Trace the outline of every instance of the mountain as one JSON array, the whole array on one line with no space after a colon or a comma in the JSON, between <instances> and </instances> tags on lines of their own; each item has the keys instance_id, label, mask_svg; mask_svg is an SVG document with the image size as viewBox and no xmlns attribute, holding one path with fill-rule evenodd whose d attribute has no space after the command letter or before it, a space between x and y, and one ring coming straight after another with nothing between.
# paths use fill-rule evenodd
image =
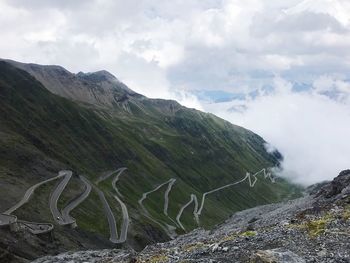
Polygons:
<instances>
[{"instance_id":1,"label":"mountain","mask_svg":"<svg viewBox=\"0 0 350 263\"><path fill-rule=\"evenodd\" d=\"M344 170L332 182L328 182L312 194L298 199L282 203L261 206L236 213L222 224L218 225L215 229L210 232L199 229L169 242L149 246L139 253L132 250L123 250L83 251L75 253L67 253L54 257L47 257L34 261L36 263L66 262L70 261L106 262L154 262L165 263L180 262L237 262L266 263L273 262L277 263L334 262L349 262L350 194L350 170Z\"/></svg>"},{"instance_id":2,"label":"mountain","mask_svg":"<svg viewBox=\"0 0 350 263\"><path fill-rule=\"evenodd\" d=\"M114 247L124 245L140 249L150 243L167 240L199 226L209 228L225 219L235 211L295 197L300 194L300 188L280 178L272 178L265 168L278 166L281 156L278 152L270 154L264 149L265 141L253 132L232 124L213 115L184 107L175 101L148 98L134 92L107 71L73 74L59 66L46 66L2 60L0 64L0 178L0 208L3 214L19 202L30 187L39 184L34 193L17 209L10 214L17 217L19 228L26 233L26 238L21 234L12 234L0 228L1 235L14 242L0 242L0 248L22 259L32 259L40 255L75 249ZM33 225L27 222L45 222L53 224L53 230L49 232L51 242L42 242L43 237L33 234ZM76 204L70 214L78 227L71 229L62 223L63 219L58 212ZM122 242L116 242L114 225L117 229L120 241L124 231L128 238ZM252 175L260 170L258 177ZM92 190L88 191L89 184Z\"/></svg>"},{"instance_id":3,"label":"mountain","mask_svg":"<svg viewBox=\"0 0 350 263\"><path fill-rule=\"evenodd\" d=\"M108 72L103 70L98 72L88 73L79 72L78 74L73 74L62 67L53 65L43 66L35 64L27 64L9 60L4 60L14 66L27 72L33 76L47 88L52 93L72 100L100 106L111 106L116 103L121 102L121 100L127 96L134 97L132 96L142 97L142 96L134 92Z\"/></svg>"}]
</instances>

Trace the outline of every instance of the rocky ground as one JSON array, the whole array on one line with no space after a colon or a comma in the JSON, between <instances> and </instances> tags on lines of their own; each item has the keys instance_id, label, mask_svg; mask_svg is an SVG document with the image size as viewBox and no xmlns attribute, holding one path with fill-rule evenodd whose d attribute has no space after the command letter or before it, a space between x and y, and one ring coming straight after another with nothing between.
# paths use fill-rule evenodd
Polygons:
<instances>
[{"instance_id":1,"label":"rocky ground","mask_svg":"<svg viewBox=\"0 0 350 263\"><path fill-rule=\"evenodd\" d=\"M350 169L342 172L332 181L312 190L310 195L289 202L262 206L236 213L224 223L209 231L199 229L166 243L161 243L149 246L139 253L125 250L113 250L89 251L63 254L53 257L47 257L36 260L35 263L66 262L159 262L286 262L350 262Z\"/></svg>"}]
</instances>

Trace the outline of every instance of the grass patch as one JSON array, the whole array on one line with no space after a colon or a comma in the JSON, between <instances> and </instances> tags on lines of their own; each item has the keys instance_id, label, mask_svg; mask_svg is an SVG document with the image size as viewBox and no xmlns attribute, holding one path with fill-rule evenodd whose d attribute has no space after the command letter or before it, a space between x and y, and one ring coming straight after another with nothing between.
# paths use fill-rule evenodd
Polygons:
<instances>
[{"instance_id":1,"label":"grass patch","mask_svg":"<svg viewBox=\"0 0 350 263\"><path fill-rule=\"evenodd\" d=\"M240 236L245 237L250 237L258 235L257 234L257 232L255 231L246 231L242 233L241 232Z\"/></svg>"},{"instance_id":2,"label":"grass patch","mask_svg":"<svg viewBox=\"0 0 350 263\"><path fill-rule=\"evenodd\" d=\"M329 219L324 218L316 220L306 222L306 227L310 236L313 237L315 237L319 235L324 233L326 229L326 226L329 221Z\"/></svg>"},{"instance_id":3,"label":"grass patch","mask_svg":"<svg viewBox=\"0 0 350 263\"><path fill-rule=\"evenodd\" d=\"M343 220L348 221L350 218L350 206L346 206L345 208L344 206L344 211L342 216Z\"/></svg>"},{"instance_id":4,"label":"grass patch","mask_svg":"<svg viewBox=\"0 0 350 263\"><path fill-rule=\"evenodd\" d=\"M183 248L184 251L189 252L190 252L197 249L201 248L205 246L205 244L201 242L197 242L199 243L194 243L185 245Z\"/></svg>"},{"instance_id":5,"label":"grass patch","mask_svg":"<svg viewBox=\"0 0 350 263\"><path fill-rule=\"evenodd\" d=\"M225 242L234 240L239 236L235 233L233 234L232 234L225 236L222 240L221 238L221 242Z\"/></svg>"}]
</instances>

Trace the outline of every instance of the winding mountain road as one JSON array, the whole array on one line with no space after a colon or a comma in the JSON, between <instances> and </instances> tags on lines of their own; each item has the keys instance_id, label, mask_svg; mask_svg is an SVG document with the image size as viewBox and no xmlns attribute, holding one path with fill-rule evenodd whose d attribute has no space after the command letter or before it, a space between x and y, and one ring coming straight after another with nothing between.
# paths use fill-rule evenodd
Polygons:
<instances>
[{"instance_id":1,"label":"winding mountain road","mask_svg":"<svg viewBox=\"0 0 350 263\"><path fill-rule=\"evenodd\" d=\"M109 240L113 243L117 243L118 241L118 236L116 222L114 215L105 196L103 192L95 186L93 186L95 191L96 191L103 205L104 211L108 221L110 233L110 238Z\"/></svg>"},{"instance_id":2,"label":"winding mountain road","mask_svg":"<svg viewBox=\"0 0 350 263\"><path fill-rule=\"evenodd\" d=\"M22 206L29 201L30 198L37 188L44 184L60 178L66 175L67 172L70 172L68 171L60 171L58 175L58 176L45 180L30 187L25 193L21 200L12 207L10 208L2 214L10 215L11 214Z\"/></svg>"},{"instance_id":3,"label":"winding mountain road","mask_svg":"<svg viewBox=\"0 0 350 263\"><path fill-rule=\"evenodd\" d=\"M108 220L110 232L110 241L113 243L124 243L127 238L128 227L129 223L129 217L127 208L125 204L118 196L122 197L122 196L118 189L116 185L118 181L121 174L128 168L122 167L101 177L96 181L96 185L112 176L113 174L118 173L115 177L112 182L112 186L117 195L112 195L120 205L122 210L123 221L122 221L120 237L118 238L116 222L114 215L107 201L103 192L96 187L95 188L98 194L100 199L103 204L104 210Z\"/></svg>"},{"instance_id":4,"label":"winding mountain road","mask_svg":"<svg viewBox=\"0 0 350 263\"><path fill-rule=\"evenodd\" d=\"M123 243L126 241L127 237L128 228L129 222L129 217L127 208L125 204L120 199L117 195L114 195L114 197L118 202L120 205L122 209L123 221L122 221L120 237L119 238L116 242L117 243Z\"/></svg>"},{"instance_id":5,"label":"winding mountain road","mask_svg":"<svg viewBox=\"0 0 350 263\"><path fill-rule=\"evenodd\" d=\"M58 200L63 191L67 185L72 176L72 171L64 171L64 177L63 179L58 185L52 193L50 197L49 204L52 215L54 219L58 224L62 225L66 224L66 223L61 213L58 209L57 204L58 204Z\"/></svg>"},{"instance_id":6,"label":"winding mountain road","mask_svg":"<svg viewBox=\"0 0 350 263\"><path fill-rule=\"evenodd\" d=\"M169 198L169 194L173 186L176 181L176 179L170 179L168 185L168 187L165 192L164 197L164 206L163 211L164 215L168 216L168 210Z\"/></svg>"},{"instance_id":7,"label":"winding mountain road","mask_svg":"<svg viewBox=\"0 0 350 263\"><path fill-rule=\"evenodd\" d=\"M122 167L124 168L121 168L117 170L118 172L118 173L115 177L112 182L112 186L116 193L121 197L123 197L123 196L119 191L116 185L117 185L117 183L119 180L119 178L124 171L128 169L126 167Z\"/></svg>"},{"instance_id":8,"label":"winding mountain road","mask_svg":"<svg viewBox=\"0 0 350 263\"><path fill-rule=\"evenodd\" d=\"M24 227L30 231L31 233L36 235L50 232L54 228L52 224L48 223L42 223L30 222L22 220L18 220L16 216L12 215L10 215L0 214L0 227L6 226L10 226L13 224L21 225L21 227Z\"/></svg>"},{"instance_id":9,"label":"winding mountain road","mask_svg":"<svg viewBox=\"0 0 350 263\"><path fill-rule=\"evenodd\" d=\"M17 222L21 224L34 234L41 234L49 232L54 228L52 224L46 223L42 223L30 222L22 220L17 220L17 217L10 215L14 212L28 202L31 197L34 193L36 189L42 185L65 176L64 182L68 182L72 174L72 171L60 171L57 176L43 181L32 186L27 190L21 200L2 214L0 214L0 225L8 225ZM58 186L63 186L62 182ZM55 202L51 197L51 201ZM58 198L60 194L56 197ZM57 199L56 202L57 205Z\"/></svg>"},{"instance_id":10,"label":"winding mountain road","mask_svg":"<svg viewBox=\"0 0 350 263\"><path fill-rule=\"evenodd\" d=\"M178 226L179 226L177 222L172 219L168 214L169 198L169 194L172 189L173 186L176 181L176 179L171 179L171 181L169 183L164 195L164 202L163 213L166 217L170 219L171 222Z\"/></svg>"},{"instance_id":11,"label":"winding mountain road","mask_svg":"<svg viewBox=\"0 0 350 263\"><path fill-rule=\"evenodd\" d=\"M57 176L51 178L43 181L32 186L25 192L21 200L2 214L0 214L0 226L9 225L13 223L19 222L33 233L36 234L48 232L53 229L53 224L39 223L17 220L16 216L10 215L22 206L27 203L37 188L44 184L60 178L64 178L56 187L50 196L49 203L50 210L55 221L61 225L76 224L76 220L69 213L85 200L89 195L93 187L97 193L103 205L104 212L107 218L110 232L110 241L113 243L124 243L127 238L128 229L130 220L127 207L122 200L123 196L118 189L117 184L121 175L127 168L123 167L108 173L96 180L95 185L93 185L83 176L78 176L85 187L84 191L74 199L65 207L60 212L57 206L58 200L72 177L72 171L66 170L59 172ZM276 181L265 168L252 175L247 172L245 177L237 181L211 190L202 194L200 206L196 195L192 193L188 202L182 206L176 216L175 220L168 215L169 201L169 195L176 180L174 177L165 182L158 185L150 191L143 193L138 202L145 217L162 228L165 233L171 238L176 238L176 227L161 220L157 220L153 218L143 203L147 199L148 195L160 190L163 186L167 185L164 196L163 214L175 225L186 231L184 226L181 221L184 210L194 202L193 216L198 226L199 224L199 219L205 204L206 197L211 194L242 183L248 181L250 187L253 188L258 180L257 176L263 174L265 179L269 178L273 184ZM121 226L120 237L118 234L116 220L109 204L103 192L97 187L99 183L114 175L116 174L112 181L112 187L116 194L112 196L120 205L123 217Z\"/></svg>"},{"instance_id":12,"label":"winding mountain road","mask_svg":"<svg viewBox=\"0 0 350 263\"><path fill-rule=\"evenodd\" d=\"M191 194L191 198L190 201L181 207L178 214L177 215L176 220L179 226L184 230L185 230L181 222L181 217L183 212L185 208L191 204L193 202L195 202L195 206L193 212L194 217L198 225L199 225L199 218L201 214L204 207L206 196L208 195L219 191L233 186L242 183L247 180L248 180L250 187L253 188L258 180L257 176L262 173L263 174L264 174L265 179L269 178L273 184L276 180L270 175L272 174L268 172L267 173L265 168L263 168L263 169L259 171L252 175L251 174L247 172L245 177L242 179L233 183L228 184L223 186L204 193L203 193L200 206L198 210L198 204L197 197L193 194ZM253 182L252 180L253 177Z\"/></svg>"},{"instance_id":13,"label":"winding mountain road","mask_svg":"<svg viewBox=\"0 0 350 263\"><path fill-rule=\"evenodd\" d=\"M187 203L180 207L180 209L176 217L176 222L168 216L169 194L173 186L177 179L172 178L165 182L157 186L153 189L147 192L143 193L141 197L138 202L145 216L160 226L171 237L170 229L174 227L163 222L158 221L153 218L143 204L148 195L155 192L159 190L164 186L168 184L168 186L164 194L164 204L163 211L164 215L168 217L173 223L181 228L185 231L185 228L181 222L181 217L184 211L190 204L194 203L193 216L198 226L199 224L199 218L201 214L204 207L207 195L211 194L244 182L244 181L248 180L249 186L253 188L258 180L257 176L260 174L264 174L264 178L269 178L274 184L275 180L268 171L267 173L265 168L252 175L247 172L245 177L240 180L214 189L209 191L202 194L201 203L199 207L199 205L197 196L193 193L190 195L190 199Z\"/></svg>"},{"instance_id":14,"label":"winding mountain road","mask_svg":"<svg viewBox=\"0 0 350 263\"><path fill-rule=\"evenodd\" d=\"M169 199L168 197L174 183L175 183L176 179L172 178L167 181L159 185L153 189L147 192L143 193L141 198L140 198L138 202L140 206L141 206L143 210L148 210L144 207L143 202L147 197L150 194L157 191L162 187L167 184L168 184L168 187L164 194L164 206L163 211L165 215L168 215L167 209L168 211L168 205Z\"/></svg>"},{"instance_id":15,"label":"winding mountain road","mask_svg":"<svg viewBox=\"0 0 350 263\"><path fill-rule=\"evenodd\" d=\"M126 168L125 167L120 169L118 174L115 177L112 182L112 186L115 191L118 194L113 196L117 200L121 207L122 211L123 220L122 223L120 236L118 240L117 239L117 243L123 243L126 241L127 237L128 228L129 224L129 217L127 208L125 204L121 199L123 196L119 191L117 187L117 183L121 174L128 168ZM121 197L119 199L118 195Z\"/></svg>"},{"instance_id":16,"label":"winding mountain road","mask_svg":"<svg viewBox=\"0 0 350 263\"><path fill-rule=\"evenodd\" d=\"M96 180L95 184L96 182L96 186L97 185L101 182L108 179L110 177L114 174L118 172L119 172L119 174L127 169L126 167L121 167L123 168L119 168L102 176Z\"/></svg>"},{"instance_id":17,"label":"winding mountain road","mask_svg":"<svg viewBox=\"0 0 350 263\"><path fill-rule=\"evenodd\" d=\"M177 229L173 226L163 222L161 223L153 218L143 204L144 200L146 199L148 195L159 190L162 187L167 184L171 185L169 186L168 187L164 194L165 203L164 204L163 212L165 211L167 217L168 200L168 196L173 184L174 184L175 180L176 179L172 178L167 181L157 186L153 189L147 192L143 193L141 198L138 201L139 204L145 216L153 222L160 226L167 235L172 239L176 237L175 229Z\"/></svg>"},{"instance_id":18,"label":"winding mountain road","mask_svg":"<svg viewBox=\"0 0 350 263\"><path fill-rule=\"evenodd\" d=\"M76 198L67 205L61 212L62 218L64 222L64 224L72 224L76 223L76 220L72 217L70 216L70 212L74 209L88 197L90 193L92 188L91 184L84 176L80 175L79 178L84 184L85 186L85 190Z\"/></svg>"},{"instance_id":19,"label":"winding mountain road","mask_svg":"<svg viewBox=\"0 0 350 263\"><path fill-rule=\"evenodd\" d=\"M187 208L193 201L195 205L194 210L194 211L198 211L198 203L197 196L195 194L191 194L191 198L190 201L180 208L180 209L176 217L176 220L178 224L184 231L186 230L184 226L182 224L180 220L180 219L185 208ZM197 225L199 225L199 221L198 214L195 212L193 213L196 221Z\"/></svg>"}]
</instances>

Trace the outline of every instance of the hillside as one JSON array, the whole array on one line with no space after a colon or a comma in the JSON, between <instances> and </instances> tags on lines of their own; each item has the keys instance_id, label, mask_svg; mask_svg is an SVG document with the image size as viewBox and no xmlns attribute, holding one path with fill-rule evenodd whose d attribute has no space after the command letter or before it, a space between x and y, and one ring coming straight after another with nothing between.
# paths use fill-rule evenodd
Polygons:
<instances>
[{"instance_id":1,"label":"hillside","mask_svg":"<svg viewBox=\"0 0 350 263\"><path fill-rule=\"evenodd\" d=\"M211 232L200 229L166 243L162 243L149 246L139 253L132 250L118 250L84 251L60 255L56 257L46 257L36 260L35 263L68 262L72 260L79 262L134 262L138 263L151 262L164 263L187 262L216 262L221 263L228 262L247 263L294 263L317 262L327 263L332 262L349 262L350 254L349 232L350 222L350 170L344 170L331 182L325 183L322 187L310 195L294 200L282 203L261 206L236 213L222 224L214 228Z\"/></svg>"},{"instance_id":2,"label":"hillside","mask_svg":"<svg viewBox=\"0 0 350 263\"><path fill-rule=\"evenodd\" d=\"M60 170L72 170L73 175L57 203L61 209L84 190L79 175L83 175L93 184L93 189L88 197L71 212L79 227L72 230L58 224L51 215L48 202L59 182L51 181L39 188L28 202L12 214L23 220L38 222L49 222L54 224L53 243L37 248L31 253L22 253L20 247L13 248L22 258L34 258L42 254L81 248L97 248L113 246L109 241L109 226L96 186L104 193L119 226L122 222L122 207L114 197L111 177L97 184L96 180L102 175L123 167L127 168L120 177L118 183L119 196L126 205L130 218L126 244L138 249L152 242L168 240L170 229L175 236L200 226L209 228L227 218L232 212L297 196L300 189L279 178L273 183L268 177L260 176L255 184L242 183L207 196L198 225L193 214L194 202L185 207L181 216L182 227L174 221L182 207L195 195L199 199L204 192L238 181L245 177L247 171L253 173L279 164L279 153L270 154L266 152L263 139L250 131L231 124L213 115L186 108L174 101L149 99L132 91L108 72L84 73L73 74L58 66L44 66L5 61L0 61L0 179L0 210L5 211L18 202L30 186L57 175ZM145 213L139 202L143 194L158 186L158 190L149 193L144 201ZM165 194L169 189L168 217L163 211ZM170 180L175 180L170 191L169 184L160 185Z\"/></svg>"}]
</instances>

